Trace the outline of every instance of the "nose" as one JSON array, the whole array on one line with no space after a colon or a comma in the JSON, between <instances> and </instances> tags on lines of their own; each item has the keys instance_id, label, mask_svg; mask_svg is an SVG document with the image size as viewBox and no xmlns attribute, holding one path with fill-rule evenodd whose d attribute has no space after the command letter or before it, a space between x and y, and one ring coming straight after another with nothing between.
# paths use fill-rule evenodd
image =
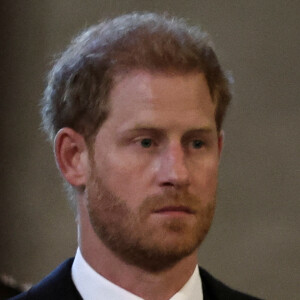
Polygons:
<instances>
[{"instance_id":1,"label":"nose","mask_svg":"<svg viewBox=\"0 0 300 300\"><path fill-rule=\"evenodd\" d=\"M190 181L190 176L189 171L187 167L187 161L186 155L183 148L181 144L172 144L167 147L160 156L159 161L158 181L160 186L168 186L178 188L185 187L189 185Z\"/></svg>"}]
</instances>

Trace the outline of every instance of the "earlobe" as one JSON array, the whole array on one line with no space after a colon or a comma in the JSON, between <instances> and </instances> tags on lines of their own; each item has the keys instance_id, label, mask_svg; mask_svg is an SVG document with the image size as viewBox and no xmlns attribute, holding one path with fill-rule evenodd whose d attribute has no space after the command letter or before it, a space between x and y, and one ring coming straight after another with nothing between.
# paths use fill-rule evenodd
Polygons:
<instances>
[{"instance_id":1,"label":"earlobe","mask_svg":"<svg viewBox=\"0 0 300 300\"><path fill-rule=\"evenodd\" d=\"M55 138L55 154L56 162L61 173L67 182L76 187L85 186L88 172L88 153L86 144L83 136L78 133L69 127L60 129Z\"/></svg>"}]
</instances>

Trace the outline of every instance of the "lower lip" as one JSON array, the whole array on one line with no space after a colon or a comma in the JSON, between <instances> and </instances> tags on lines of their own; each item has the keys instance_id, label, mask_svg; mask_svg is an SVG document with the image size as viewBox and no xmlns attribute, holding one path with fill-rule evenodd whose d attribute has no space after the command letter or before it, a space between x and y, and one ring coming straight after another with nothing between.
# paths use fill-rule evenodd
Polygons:
<instances>
[{"instance_id":1,"label":"lower lip","mask_svg":"<svg viewBox=\"0 0 300 300\"><path fill-rule=\"evenodd\" d=\"M192 214L185 211L177 211L173 210L175 211L169 210L171 211L165 211L155 212L155 214L163 216L172 216L174 217L179 216L177 217L184 216L188 216L192 215Z\"/></svg>"}]
</instances>

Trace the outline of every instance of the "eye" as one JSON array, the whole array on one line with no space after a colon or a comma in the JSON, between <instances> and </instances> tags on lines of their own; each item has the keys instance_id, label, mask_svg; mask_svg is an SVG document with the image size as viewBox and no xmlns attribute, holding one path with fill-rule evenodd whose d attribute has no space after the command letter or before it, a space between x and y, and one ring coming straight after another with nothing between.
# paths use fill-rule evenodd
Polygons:
<instances>
[{"instance_id":1,"label":"eye","mask_svg":"<svg viewBox=\"0 0 300 300\"><path fill-rule=\"evenodd\" d=\"M192 146L194 149L198 149L202 148L202 147L204 144L204 142L200 140L193 140L192 142Z\"/></svg>"},{"instance_id":2,"label":"eye","mask_svg":"<svg viewBox=\"0 0 300 300\"><path fill-rule=\"evenodd\" d=\"M152 139L148 138L145 138L141 140L140 143L143 148L149 148L151 147L153 143Z\"/></svg>"}]
</instances>

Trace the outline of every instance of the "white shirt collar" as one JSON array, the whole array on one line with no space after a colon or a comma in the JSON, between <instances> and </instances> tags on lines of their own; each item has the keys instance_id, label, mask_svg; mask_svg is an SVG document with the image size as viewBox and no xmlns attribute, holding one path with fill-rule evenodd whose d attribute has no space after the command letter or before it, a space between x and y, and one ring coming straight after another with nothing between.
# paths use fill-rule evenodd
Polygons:
<instances>
[{"instance_id":1,"label":"white shirt collar","mask_svg":"<svg viewBox=\"0 0 300 300\"><path fill-rule=\"evenodd\" d=\"M143 299L116 285L99 274L86 262L81 253L79 247L78 249L72 266L72 270L71 272L73 281L77 289L84 300L143 300ZM203 300L202 285L198 266L196 266L195 271L180 291L179 291L169 300Z\"/></svg>"}]
</instances>

